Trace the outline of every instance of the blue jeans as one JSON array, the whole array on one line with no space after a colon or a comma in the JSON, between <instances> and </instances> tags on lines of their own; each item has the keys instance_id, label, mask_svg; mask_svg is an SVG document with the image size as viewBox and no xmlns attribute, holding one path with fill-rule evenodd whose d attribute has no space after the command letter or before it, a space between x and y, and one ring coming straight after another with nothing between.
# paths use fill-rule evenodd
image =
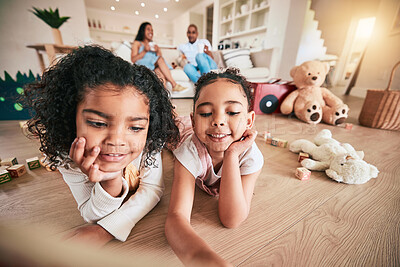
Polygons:
<instances>
[{"instance_id":1,"label":"blue jeans","mask_svg":"<svg viewBox=\"0 0 400 267\"><path fill-rule=\"evenodd\" d=\"M217 65L213 59L205 53L199 53L196 55L196 59L197 67L189 63L184 66L184 71L188 77L189 77L192 82L196 83L202 74L207 73L211 70L213 69L217 69Z\"/></svg>"}]
</instances>

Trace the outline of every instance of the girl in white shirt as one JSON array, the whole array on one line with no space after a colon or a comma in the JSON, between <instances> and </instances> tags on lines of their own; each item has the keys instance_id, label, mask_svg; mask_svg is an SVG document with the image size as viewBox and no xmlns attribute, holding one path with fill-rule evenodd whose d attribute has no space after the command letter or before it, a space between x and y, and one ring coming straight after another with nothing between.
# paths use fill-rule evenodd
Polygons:
<instances>
[{"instance_id":1,"label":"girl in white shirt","mask_svg":"<svg viewBox=\"0 0 400 267\"><path fill-rule=\"evenodd\" d=\"M133 65L114 55L106 49L96 46L88 46L78 49L63 58L54 66L45 72L41 80L29 85L25 91L26 104L35 111L35 115L28 123L30 131L41 140L40 150L46 154L53 170L58 168L76 200L81 214L85 221L92 223L79 228L67 237L71 239L91 242L100 246L115 238L121 241L125 241L134 225L158 203L163 193L161 150L165 144L174 145L179 139L179 132L174 122L175 115L167 93L161 82L152 71L143 66Z\"/></svg>"},{"instance_id":2,"label":"girl in white shirt","mask_svg":"<svg viewBox=\"0 0 400 267\"><path fill-rule=\"evenodd\" d=\"M185 265L205 266L224 265L230 265L213 251L196 233L190 224L190 219L194 196L195 184L211 195L219 197L218 202L219 218L224 226L230 228L238 227L248 216L255 183L261 171L263 164L263 156L254 141L258 133L253 128L255 117L254 111L250 111L251 96L249 83L234 69L228 69L220 73L211 72L202 76L196 85L193 111L191 115L192 133L188 133L188 123L182 120L183 127L181 135L184 140L174 152L176 158L174 170L174 177L168 214L165 227L166 236L169 243L177 255Z\"/></svg>"}]
</instances>

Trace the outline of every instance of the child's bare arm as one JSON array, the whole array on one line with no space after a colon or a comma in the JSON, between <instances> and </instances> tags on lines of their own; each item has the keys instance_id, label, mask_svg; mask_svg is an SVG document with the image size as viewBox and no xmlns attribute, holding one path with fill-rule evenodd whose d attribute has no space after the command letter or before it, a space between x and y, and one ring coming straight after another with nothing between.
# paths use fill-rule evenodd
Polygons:
<instances>
[{"instance_id":1,"label":"child's bare arm","mask_svg":"<svg viewBox=\"0 0 400 267\"><path fill-rule=\"evenodd\" d=\"M110 241L114 239L114 237L103 228L99 225L93 224L95 225L85 225L81 227L78 228L72 232L68 233L64 238L65 240L69 241L85 243L92 245L96 247L101 247L108 243Z\"/></svg>"},{"instance_id":2,"label":"child's bare arm","mask_svg":"<svg viewBox=\"0 0 400 267\"><path fill-rule=\"evenodd\" d=\"M134 63L138 60L144 57L145 54L149 51L150 51L150 47L148 44L144 45L144 47L143 51L139 53L139 49L141 45L140 42L136 41L132 44L131 55L131 59L132 63Z\"/></svg>"},{"instance_id":3,"label":"child's bare arm","mask_svg":"<svg viewBox=\"0 0 400 267\"><path fill-rule=\"evenodd\" d=\"M239 155L252 145L257 135L257 132L253 130L247 130L243 135L244 139L231 144L231 145L224 154L224 163L221 178L219 204L219 216L222 223L229 228L234 228L240 225L247 217L249 213L255 183L261 171L246 175L241 176L239 166Z\"/></svg>"},{"instance_id":4,"label":"child's bare arm","mask_svg":"<svg viewBox=\"0 0 400 267\"><path fill-rule=\"evenodd\" d=\"M202 239L201 239L190 225L190 219L194 196L195 180L191 173L176 159L174 170L175 174L172 188L169 208L165 228L165 233L168 241L174 251L184 265L201 266L229 266L229 264L214 252L208 244Z\"/></svg>"}]
</instances>

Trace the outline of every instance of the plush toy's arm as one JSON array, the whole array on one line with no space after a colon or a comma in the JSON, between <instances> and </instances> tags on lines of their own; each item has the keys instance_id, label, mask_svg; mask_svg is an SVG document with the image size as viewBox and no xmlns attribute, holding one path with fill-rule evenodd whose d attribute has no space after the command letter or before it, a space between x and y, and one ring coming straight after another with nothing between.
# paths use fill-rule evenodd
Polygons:
<instances>
[{"instance_id":1,"label":"plush toy's arm","mask_svg":"<svg viewBox=\"0 0 400 267\"><path fill-rule=\"evenodd\" d=\"M293 110L295 101L298 96L298 90L294 90L296 91L291 92L284 100L281 105L280 109L283 114L290 114Z\"/></svg>"},{"instance_id":2,"label":"plush toy's arm","mask_svg":"<svg viewBox=\"0 0 400 267\"><path fill-rule=\"evenodd\" d=\"M343 181L343 177L339 175L338 174L337 172L331 169L328 169L324 172L326 172L327 176L338 182L342 182Z\"/></svg>"},{"instance_id":3,"label":"plush toy's arm","mask_svg":"<svg viewBox=\"0 0 400 267\"><path fill-rule=\"evenodd\" d=\"M368 164L370 169L370 173L372 178L376 178L378 176L379 170L374 166L370 164Z\"/></svg>"},{"instance_id":4,"label":"plush toy's arm","mask_svg":"<svg viewBox=\"0 0 400 267\"><path fill-rule=\"evenodd\" d=\"M289 148L289 150L295 153L304 152L310 154L312 154L313 150L317 149L316 148L315 143L314 145L311 141L304 139L299 139L290 143Z\"/></svg>"},{"instance_id":5,"label":"plush toy's arm","mask_svg":"<svg viewBox=\"0 0 400 267\"><path fill-rule=\"evenodd\" d=\"M325 88L321 87L320 89L321 89L322 96L324 100L326 105L330 107L334 107L338 105L343 104L343 101L332 93L331 91Z\"/></svg>"},{"instance_id":6,"label":"plush toy's arm","mask_svg":"<svg viewBox=\"0 0 400 267\"><path fill-rule=\"evenodd\" d=\"M347 143L344 143L340 145L345 148L348 153L353 157L357 158L358 157L359 159L363 159L364 157L364 152L362 151L356 151L354 148L354 147Z\"/></svg>"},{"instance_id":7,"label":"plush toy's arm","mask_svg":"<svg viewBox=\"0 0 400 267\"><path fill-rule=\"evenodd\" d=\"M321 171L323 171L329 168L329 162L323 162L317 161L310 159L305 159L301 161L301 165L306 168L310 170Z\"/></svg>"}]
</instances>

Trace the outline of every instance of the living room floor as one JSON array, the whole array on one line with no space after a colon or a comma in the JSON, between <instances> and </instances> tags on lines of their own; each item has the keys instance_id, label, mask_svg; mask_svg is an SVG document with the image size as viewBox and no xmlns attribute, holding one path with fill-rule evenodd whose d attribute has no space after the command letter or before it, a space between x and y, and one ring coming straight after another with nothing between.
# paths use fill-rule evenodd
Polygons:
<instances>
[{"instance_id":1,"label":"living room floor","mask_svg":"<svg viewBox=\"0 0 400 267\"><path fill-rule=\"evenodd\" d=\"M365 151L365 160L379 169L379 176L362 185L350 185L338 183L327 177L324 172L312 172L310 180L301 182L293 174L298 166L297 155L284 148L276 147L266 144L260 135L255 141L264 155L265 162L262 172L256 183L250 214L247 220L237 229L226 229L220 223L217 212L217 199L209 196L197 188L191 221L196 232L224 258L237 266L396 266L400 266L400 132L381 130L364 127L358 124L358 118L364 99L351 96L340 96L351 107L347 122L355 124L350 131L342 126L332 126L321 123L315 126L304 123L295 118L279 115L257 115L255 126L259 133L269 130L273 136L291 141L302 138L311 140L316 133L323 129L331 130L335 139L352 144L356 149ZM106 246L101 254L90 254L90 248L67 250L59 242L43 243L48 237L59 238L69 231L84 224L71 193L58 172L48 172L43 168L29 171L24 176L0 185L0 236L0 255L18 255L20 260L40 262L46 260L60 266L80 265L113 266L137 265L144 266L181 266L180 262L169 246L164 235L164 227L173 176L173 157L169 151L163 151L165 192L159 204L135 226L126 242L113 241ZM17 121L0 121L0 158L17 157L20 163L31 157L39 156L37 141L24 137ZM180 115L189 115L192 105L192 99L172 99ZM57 248L59 253L53 253Z\"/></svg>"}]
</instances>

